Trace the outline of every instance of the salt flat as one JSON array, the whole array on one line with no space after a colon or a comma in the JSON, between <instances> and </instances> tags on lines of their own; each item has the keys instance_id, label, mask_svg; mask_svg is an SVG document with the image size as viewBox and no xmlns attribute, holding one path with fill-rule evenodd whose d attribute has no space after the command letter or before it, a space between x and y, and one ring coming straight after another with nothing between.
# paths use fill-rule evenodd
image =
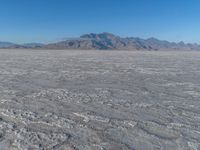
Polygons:
<instances>
[{"instance_id":1,"label":"salt flat","mask_svg":"<svg viewBox=\"0 0 200 150\"><path fill-rule=\"evenodd\" d=\"M129 150L127 149L136 150L200 150L200 52L141 52L119 51L91 51L31 50L0 50L0 150L31 150L40 149L49 150L53 149L58 150Z\"/></svg>"}]
</instances>

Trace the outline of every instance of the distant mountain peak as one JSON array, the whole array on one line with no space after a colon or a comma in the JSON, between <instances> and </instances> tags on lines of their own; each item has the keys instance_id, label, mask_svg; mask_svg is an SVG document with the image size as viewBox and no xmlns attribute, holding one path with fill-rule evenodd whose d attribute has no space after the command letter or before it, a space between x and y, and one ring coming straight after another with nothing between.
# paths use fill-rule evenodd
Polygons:
<instances>
[{"instance_id":1,"label":"distant mountain peak","mask_svg":"<svg viewBox=\"0 0 200 150\"><path fill-rule=\"evenodd\" d=\"M96 39L106 39L120 37L118 36L117 36L111 33L105 32L97 34L95 33L85 34L79 37L82 38Z\"/></svg>"},{"instance_id":2,"label":"distant mountain peak","mask_svg":"<svg viewBox=\"0 0 200 150\"><path fill-rule=\"evenodd\" d=\"M153 41L161 41L156 38L152 37L151 37L146 40Z\"/></svg>"}]
</instances>

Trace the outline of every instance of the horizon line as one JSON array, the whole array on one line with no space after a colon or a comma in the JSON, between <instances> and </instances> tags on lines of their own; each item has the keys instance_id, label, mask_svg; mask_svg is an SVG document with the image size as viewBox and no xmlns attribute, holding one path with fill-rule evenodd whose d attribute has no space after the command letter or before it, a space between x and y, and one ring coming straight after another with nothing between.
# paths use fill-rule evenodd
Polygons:
<instances>
[{"instance_id":1,"label":"horizon line","mask_svg":"<svg viewBox=\"0 0 200 150\"><path fill-rule=\"evenodd\" d=\"M121 38L137 38L145 40L151 39L155 39L160 41L164 41L172 43L176 43L193 44L198 44L199 46L200 42L188 42L183 40L175 41L177 40L172 40L162 39L152 36L147 37L133 36L124 36L110 32L88 32L90 33L79 34L77 37L73 36L75 37L71 37L55 38L54 40L50 40L46 42L42 41L44 42L37 41L35 40L28 42L15 42L11 40L0 40L0 42L10 43L19 45L30 44L36 44L34 43L41 44L45 44L43 45L48 44L55 43L69 40L74 39L80 39L82 35L91 34L102 34L106 33L111 34L115 36L117 36Z\"/></svg>"}]
</instances>

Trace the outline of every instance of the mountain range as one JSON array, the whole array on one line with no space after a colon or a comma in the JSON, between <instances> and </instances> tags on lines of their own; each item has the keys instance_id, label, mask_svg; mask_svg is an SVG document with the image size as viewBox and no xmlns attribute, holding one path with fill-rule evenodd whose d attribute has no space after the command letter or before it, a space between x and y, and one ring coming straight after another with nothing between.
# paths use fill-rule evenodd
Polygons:
<instances>
[{"instance_id":1,"label":"mountain range","mask_svg":"<svg viewBox=\"0 0 200 150\"><path fill-rule=\"evenodd\" d=\"M178 43L161 40L154 38L145 39L132 37L122 37L109 33L105 32L103 33L98 34L92 33L83 35L78 38L69 39L59 42L51 43L47 44L35 43L22 44L18 44L7 42L0 42L0 48L15 49L69 49L100 50L157 50L200 50L200 45L196 44L187 43L181 42Z\"/></svg>"},{"instance_id":2,"label":"mountain range","mask_svg":"<svg viewBox=\"0 0 200 150\"><path fill-rule=\"evenodd\" d=\"M0 48L3 49L8 49L17 48L15 49L20 48L28 49L31 48L40 48L44 46L44 44L40 43L31 43L21 44L17 44L9 42L0 42Z\"/></svg>"}]
</instances>

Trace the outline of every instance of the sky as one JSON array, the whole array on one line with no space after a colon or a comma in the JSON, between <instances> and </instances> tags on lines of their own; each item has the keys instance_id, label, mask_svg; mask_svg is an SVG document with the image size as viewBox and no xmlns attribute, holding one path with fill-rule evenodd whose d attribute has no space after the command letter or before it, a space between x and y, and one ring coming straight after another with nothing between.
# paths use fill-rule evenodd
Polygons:
<instances>
[{"instance_id":1,"label":"sky","mask_svg":"<svg viewBox=\"0 0 200 150\"><path fill-rule=\"evenodd\" d=\"M181 41L195 43L200 43L200 0L0 0L0 41L9 41L17 43L21 43L38 42L47 43L60 40L67 38L78 37L83 34L88 33L95 33L108 32L116 34L123 37L131 37L129 36L147 38L154 37L159 39L178 42Z\"/></svg>"}]
</instances>

